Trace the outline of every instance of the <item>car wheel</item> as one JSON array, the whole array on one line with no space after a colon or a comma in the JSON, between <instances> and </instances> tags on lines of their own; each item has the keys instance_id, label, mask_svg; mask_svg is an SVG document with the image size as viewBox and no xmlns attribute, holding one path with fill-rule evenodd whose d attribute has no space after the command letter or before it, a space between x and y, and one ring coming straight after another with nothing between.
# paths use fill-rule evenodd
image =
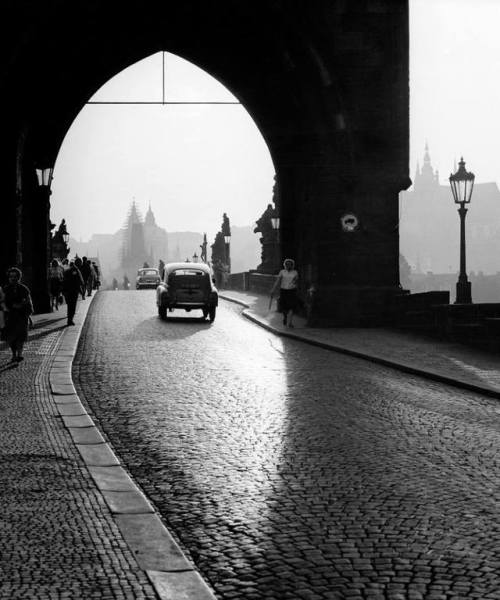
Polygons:
<instances>
[{"instance_id":1,"label":"car wheel","mask_svg":"<svg viewBox=\"0 0 500 600\"><path fill-rule=\"evenodd\" d=\"M158 308L158 313L160 317L162 320L166 320L167 318L167 309L165 306L161 305Z\"/></svg>"},{"instance_id":2,"label":"car wheel","mask_svg":"<svg viewBox=\"0 0 500 600\"><path fill-rule=\"evenodd\" d=\"M211 307L209 311L209 318L210 322L213 322L215 320L216 314L216 307Z\"/></svg>"}]
</instances>

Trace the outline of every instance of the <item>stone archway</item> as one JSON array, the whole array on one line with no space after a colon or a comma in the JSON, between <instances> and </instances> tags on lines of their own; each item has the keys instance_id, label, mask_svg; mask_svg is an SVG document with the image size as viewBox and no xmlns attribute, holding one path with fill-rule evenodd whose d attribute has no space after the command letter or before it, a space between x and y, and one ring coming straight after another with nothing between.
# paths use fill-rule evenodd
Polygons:
<instances>
[{"instance_id":1,"label":"stone archway","mask_svg":"<svg viewBox=\"0 0 500 600\"><path fill-rule=\"evenodd\" d=\"M0 55L4 135L0 143L5 189L5 217L2 227L1 268L20 261L42 309L47 219L47 206L36 186L34 165L53 165L66 131L89 97L108 79L131 64L162 49L192 61L223 83L244 105L260 129L276 167L281 199L282 253L295 258L300 268L303 293L307 293L311 322L351 324L376 321L399 284L398 192L408 186L408 8L405 2L374 0L356 3L334 0L311 3L279 0L208 3L190 0L178 4L145 1L138 12L136 5L115 2L103 3L83 2L64 7L54 0L32 3L20 0L9 14L11 26ZM353 215L355 228L344 228L342 218Z\"/></svg>"}]
</instances>

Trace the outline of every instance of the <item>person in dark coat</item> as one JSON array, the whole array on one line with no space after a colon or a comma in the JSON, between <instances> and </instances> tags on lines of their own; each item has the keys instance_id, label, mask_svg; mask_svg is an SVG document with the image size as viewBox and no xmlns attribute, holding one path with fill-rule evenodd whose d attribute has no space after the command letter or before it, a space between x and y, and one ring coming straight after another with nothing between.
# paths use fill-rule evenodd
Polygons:
<instances>
[{"instance_id":1,"label":"person in dark coat","mask_svg":"<svg viewBox=\"0 0 500 600\"><path fill-rule=\"evenodd\" d=\"M82 299L85 299L85 292L89 296L91 296L92 283L93 277L92 272L93 274L91 263L86 256L82 256L82 263L79 268L83 279L84 284L83 289Z\"/></svg>"},{"instance_id":2,"label":"person in dark coat","mask_svg":"<svg viewBox=\"0 0 500 600\"><path fill-rule=\"evenodd\" d=\"M67 305L67 325L70 326L74 325L73 319L75 314L78 297L81 293L84 284L82 276L79 270L72 260L68 269L64 272L63 281L63 292Z\"/></svg>"},{"instance_id":3,"label":"person in dark coat","mask_svg":"<svg viewBox=\"0 0 500 600\"><path fill-rule=\"evenodd\" d=\"M30 291L27 286L21 284L22 273L20 269L13 267L7 271L8 283L3 289L4 295L4 303L6 310L6 323L3 332L3 339L8 343L12 353L12 362L19 362L24 361L23 352L24 345L28 338L29 321L30 316L33 312L33 306Z\"/></svg>"},{"instance_id":4,"label":"person in dark coat","mask_svg":"<svg viewBox=\"0 0 500 600\"><path fill-rule=\"evenodd\" d=\"M81 293L83 301L85 298L85 288L83 270L83 262L81 258L77 257L76 257L74 261L75 266L76 266L79 271L82 278L82 284L80 293Z\"/></svg>"}]
</instances>

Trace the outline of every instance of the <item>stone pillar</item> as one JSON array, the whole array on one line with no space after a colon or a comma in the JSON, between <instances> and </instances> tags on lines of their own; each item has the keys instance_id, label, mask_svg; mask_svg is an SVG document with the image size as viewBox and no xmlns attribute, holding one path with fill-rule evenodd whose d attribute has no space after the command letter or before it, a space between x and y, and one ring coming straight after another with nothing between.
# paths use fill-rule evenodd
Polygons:
<instances>
[{"instance_id":1,"label":"stone pillar","mask_svg":"<svg viewBox=\"0 0 500 600\"><path fill-rule=\"evenodd\" d=\"M32 219L33 252L32 263L33 267L32 276L32 293L35 312L39 313L50 312L50 301L48 287L48 267L50 259L50 245L51 240L50 229L50 188L47 186L40 186L33 197L33 203L31 207Z\"/></svg>"}]
</instances>

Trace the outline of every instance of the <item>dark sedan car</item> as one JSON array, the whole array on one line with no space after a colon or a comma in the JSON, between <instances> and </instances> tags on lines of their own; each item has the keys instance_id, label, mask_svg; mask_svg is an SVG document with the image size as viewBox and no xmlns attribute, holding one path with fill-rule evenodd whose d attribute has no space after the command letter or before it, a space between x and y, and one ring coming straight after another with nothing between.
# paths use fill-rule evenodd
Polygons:
<instances>
[{"instance_id":1,"label":"dark sedan car","mask_svg":"<svg viewBox=\"0 0 500 600\"><path fill-rule=\"evenodd\" d=\"M167 319L167 312L172 311L177 307L189 312L194 309L202 309L203 316L213 322L215 318L218 304L218 292L213 282L211 270L209 266L203 263L191 263L169 263L165 267L163 279L157 288L156 297L159 316L163 319Z\"/></svg>"},{"instance_id":2,"label":"dark sedan car","mask_svg":"<svg viewBox=\"0 0 500 600\"><path fill-rule=\"evenodd\" d=\"M156 288L161 280L158 269L154 268L142 268L138 270L136 280L136 289L149 288Z\"/></svg>"}]
</instances>

